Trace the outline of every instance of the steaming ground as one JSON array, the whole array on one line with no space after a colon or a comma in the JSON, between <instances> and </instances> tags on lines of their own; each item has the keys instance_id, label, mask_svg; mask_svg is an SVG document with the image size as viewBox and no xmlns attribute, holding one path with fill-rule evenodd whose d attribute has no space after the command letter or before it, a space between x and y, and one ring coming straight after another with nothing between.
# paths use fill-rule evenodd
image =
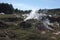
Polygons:
<instances>
[{"instance_id":1,"label":"steaming ground","mask_svg":"<svg viewBox=\"0 0 60 40\"><path fill-rule=\"evenodd\" d=\"M38 15L35 10L32 10L32 11L29 16L25 19L23 20L25 21L31 19L39 18L38 17L39 13Z\"/></svg>"},{"instance_id":2,"label":"steaming ground","mask_svg":"<svg viewBox=\"0 0 60 40\"><path fill-rule=\"evenodd\" d=\"M53 29L47 25L52 25L50 23L50 19L49 21L47 17L46 19L47 16L44 12L40 13L39 14L37 10L32 10L32 11L27 18L24 19L24 21L26 21L30 19L37 19L38 21L42 21L43 24L46 29L51 30L55 30Z\"/></svg>"}]
</instances>

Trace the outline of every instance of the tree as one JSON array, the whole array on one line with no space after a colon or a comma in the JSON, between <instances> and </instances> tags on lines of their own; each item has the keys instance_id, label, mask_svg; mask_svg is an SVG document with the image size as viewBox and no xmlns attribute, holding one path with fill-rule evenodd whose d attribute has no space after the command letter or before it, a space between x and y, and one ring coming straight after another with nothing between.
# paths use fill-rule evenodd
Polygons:
<instances>
[{"instance_id":1,"label":"tree","mask_svg":"<svg viewBox=\"0 0 60 40\"><path fill-rule=\"evenodd\" d=\"M6 14L12 14L13 13L14 9L12 5L13 4L4 3L0 3L0 14L2 12Z\"/></svg>"}]
</instances>

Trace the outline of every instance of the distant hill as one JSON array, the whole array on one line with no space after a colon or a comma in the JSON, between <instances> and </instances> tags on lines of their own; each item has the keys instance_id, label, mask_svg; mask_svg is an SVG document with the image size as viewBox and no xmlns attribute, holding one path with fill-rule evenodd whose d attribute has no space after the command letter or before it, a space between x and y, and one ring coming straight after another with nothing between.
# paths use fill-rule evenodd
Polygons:
<instances>
[{"instance_id":1,"label":"distant hill","mask_svg":"<svg viewBox=\"0 0 60 40\"><path fill-rule=\"evenodd\" d=\"M59 14L60 16L60 8L55 8L57 9L50 9L49 8L48 13L53 14Z\"/></svg>"}]
</instances>

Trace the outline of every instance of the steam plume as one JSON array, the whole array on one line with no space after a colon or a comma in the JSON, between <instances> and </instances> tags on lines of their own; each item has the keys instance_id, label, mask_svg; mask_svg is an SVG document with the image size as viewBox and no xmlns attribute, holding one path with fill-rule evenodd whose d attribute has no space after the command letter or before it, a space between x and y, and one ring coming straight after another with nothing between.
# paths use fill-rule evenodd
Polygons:
<instances>
[{"instance_id":1,"label":"steam plume","mask_svg":"<svg viewBox=\"0 0 60 40\"><path fill-rule=\"evenodd\" d=\"M54 30L47 25L50 25L50 20L49 22L48 18L45 17L48 15L44 14L45 12L45 11L41 13L37 13L39 12L36 10L32 10L32 11L26 19L23 20L25 21L31 19L37 19L38 21L42 21L43 24L47 29L52 30Z\"/></svg>"}]
</instances>

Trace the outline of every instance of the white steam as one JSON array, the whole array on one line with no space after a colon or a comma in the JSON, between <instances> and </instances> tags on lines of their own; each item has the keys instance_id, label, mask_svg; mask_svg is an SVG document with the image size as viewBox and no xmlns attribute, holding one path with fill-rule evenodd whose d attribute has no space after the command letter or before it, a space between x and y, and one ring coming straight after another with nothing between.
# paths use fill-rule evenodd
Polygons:
<instances>
[{"instance_id":1,"label":"white steam","mask_svg":"<svg viewBox=\"0 0 60 40\"><path fill-rule=\"evenodd\" d=\"M36 10L32 10L32 11L26 19L23 20L25 21L31 19L37 19L38 21L42 21L42 22L47 29L52 30L54 30L47 25L50 25L50 20L49 22L48 18L46 18L47 15L43 13L45 12L41 13L37 13L39 12Z\"/></svg>"},{"instance_id":2,"label":"white steam","mask_svg":"<svg viewBox=\"0 0 60 40\"><path fill-rule=\"evenodd\" d=\"M23 20L25 21L31 19L39 18L38 17L38 12L37 14L36 10L32 10L32 11L26 19Z\"/></svg>"}]
</instances>

